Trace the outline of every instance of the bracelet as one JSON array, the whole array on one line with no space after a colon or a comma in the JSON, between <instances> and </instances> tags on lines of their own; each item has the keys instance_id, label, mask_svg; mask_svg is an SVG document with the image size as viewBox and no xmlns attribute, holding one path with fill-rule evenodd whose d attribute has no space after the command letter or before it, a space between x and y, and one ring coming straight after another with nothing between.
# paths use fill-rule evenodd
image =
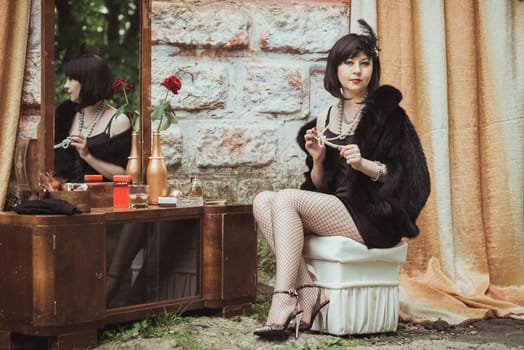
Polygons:
<instances>
[{"instance_id":1,"label":"bracelet","mask_svg":"<svg viewBox=\"0 0 524 350\"><path fill-rule=\"evenodd\" d=\"M378 165L378 167L377 172L375 177L370 179L374 182L378 181L383 174L384 173L385 165L377 161L374 162Z\"/></svg>"}]
</instances>

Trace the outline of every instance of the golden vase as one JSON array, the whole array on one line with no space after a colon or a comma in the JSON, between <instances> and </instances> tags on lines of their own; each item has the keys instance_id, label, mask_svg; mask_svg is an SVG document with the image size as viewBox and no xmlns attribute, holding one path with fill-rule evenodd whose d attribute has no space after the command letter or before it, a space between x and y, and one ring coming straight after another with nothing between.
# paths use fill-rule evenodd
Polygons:
<instances>
[{"instance_id":1,"label":"golden vase","mask_svg":"<svg viewBox=\"0 0 524 350\"><path fill-rule=\"evenodd\" d=\"M139 132L133 132L131 142L131 149L126 168L126 174L132 176L132 183L137 184L141 183L140 169L141 167L139 148Z\"/></svg>"},{"instance_id":2,"label":"golden vase","mask_svg":"<svg viewBox=\"0 0 524 350\"><path fill-rule=\"evenodd\" d=\"M167 196L168 187L167 174L167 170L162 153L160 139L160 132L153 132L153 137L152 152L149 158L146 174L146 180L149 187L149 204L158 204L158 196Z\"/></svg>"}]
</instances>

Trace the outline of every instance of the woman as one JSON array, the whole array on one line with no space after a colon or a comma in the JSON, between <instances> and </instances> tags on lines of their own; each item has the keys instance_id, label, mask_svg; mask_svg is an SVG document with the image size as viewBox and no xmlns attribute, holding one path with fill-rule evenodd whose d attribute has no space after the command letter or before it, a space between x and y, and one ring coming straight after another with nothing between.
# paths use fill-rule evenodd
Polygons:
<instances>
[{"instance_id":1,"label":"woman","mask_svg":"<svg viewBox=\"0 0 524 350\"><path fill-rule=\"evenodd\" d=\"M57 108L55 114L55 175L62 178L67 182L82 182L85 174L102 174L105 181L112 181L113 175L124 174L126 165L130 151L132 130L129 118L124 115L116 116L116 109L109 105L107 101L113 94L112 84L113 80L109 67L103 59L98 56L90 54L84 54L67 62L64 67L66 79L64 87L70 98Z\"/></svg>"},{"instance_id":2,"label":"woman","mask_svg":"<svg viewBox=\"0 0 524 350\"><path fill-rule=\"evenodd\" d=\"M320 310L329 303L323 291L315 286L302 256L304 233L326 236L337 235L351 238L371 248L386 248L395 246L404 237L414 237L420 232L415 222L430 193L429 175L425 157L417 134L405 111L400 107L401 93L391 86L379 86L380 67L376 37L371 27L363 20L358 20L365 34L348 34L338 40L329 52L324 80L325 89L340 100L338 104L327 108L317 118L301 128L297 140L306 154L307 171L301 189L288 189L277 192L262 192L255 197L253 204L254 215L262 233L276 257L276 278L271 307L265 325L255 330L255 334L262 337L280 335L296 327L296 332L309 329ZM301 322L294 324L292 320L300 314Z\"/></svg>"}]
</instances>

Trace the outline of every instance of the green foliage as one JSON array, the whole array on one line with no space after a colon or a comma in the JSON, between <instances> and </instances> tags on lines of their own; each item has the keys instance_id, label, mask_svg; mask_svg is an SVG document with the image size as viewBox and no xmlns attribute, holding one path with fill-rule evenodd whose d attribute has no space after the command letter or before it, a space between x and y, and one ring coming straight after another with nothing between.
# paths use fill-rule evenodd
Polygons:
<instances>
[{"instance_id":1,"label":"green foliage","mask_svg":"<svg viewBox=\"0 0 524 350\"><path fill-rule=\"evenodd\" d=\"M277 348L280 350L312 350L308 344L307 342L291 342L293 343Z\"/></svg>"},{"instance_id":2,"label":"green foliage","mask_svg":"<svg viewBox=\"0 0 524 350\"><path fill-rule=\"evenodd\" d=\"M137 110L133 112L132 119L132 127L133 131L138 132L140 129L140 117L139 119L140 114L138 110Z\"/></svg>"},{"instance_id":3,"label":"green foliage","mask_svg":"<svg viewBox=\"0 0 524 350\"><path fill-rule=\"evenodd\" d=\"M346 349L360 345L358 341L351 339L345 339L338 337L326 336L321 344L313 348L306 342L293 342L282 347L278 347L278 350L342 350Z\"/></svg>"},{"instance_id":4,"label":"green foliage","mask_svg":"<svg viewBox=\"0 0 524 350\"><path fill-rule=\"evenodd\" d=\"M160 104L155 108L151 114L151 119L154 121L159 121L156 128L156 132L167 130L171 124L176 124L178 121L175 114L173 109L169 102L167 101L167 97L169 93L169 89L166 93L164 98Z\"/></svg>"},{"instance_id":5,"label":"green foliage","mask_svg":"<svg viewBox=\"0 0 524 350\"><path fill-rule=\"evenodd\" d=\"M264 302L259 302L255 303L252 305L253 309L253 313L250 316L251 319L257 320L259 321L268 314L271 303L271 299L269 299Z\"/></svg>"},{"instance_id":6,"label":"green foliage","mask_svg":"<svg viewBox=\"0 0 524 350\"><path fill-rule=\"evenodd\" d=\"M275 275L276 270L276 266L274 256L269 247L267 243L261 234L257 234L257 242L258 246L257 253L257 268L260 275L261 279L266 279L270 278Z\"/></svg>"},{"instance_id":7,"label":"green foliage","mask_svg":"<svg viewBox=\"0 0 524 350\"><path fill-rule=\"evenodd\" d=\"M171 337L177 339L184 337L181 332L168 330L169 328L181 322L186 322L192 318L188 317L184 317L179 313L165 311L152 317L134 323L129 327L123 327L112 330L108 330L104 332L102 338L106 341L125 341L140 337L146 338L157 337Z\"/></svg>"},{"instance_id":8,"label":"green foliage","mask_svg":"<svg viewBox=\"0 0 524 350\"><path fill-rule=\"evenodd\" d=\"M163 312L152 317L152 321L154 326L157 327L169 327L177 324L182 322L186 322L192 318L190 317L182 316L181 312L167 312L165 309Z\"/></svg>"},{"instance_id":9,"label":"green foliage","mask_svg":"<svg viewBox=\"0 0 524 350\"><path fill-rule=\"evenodd\" d=\"M170 124L176 124L177 122L176 116L169 102L163 101L151 114L151 120L159 120L159 124L156 131L163 131L169 128Z\"/></svg>"},{"instance_id":10,"label":"green foliage","mask_svg":"<svg viewBox=\"0 0 524 350\"><path fill-rule=\"evenodd\" d=\"M201 345L203 344L199 341L195 339L191 339L188 343L190 344L184 344L184 346L182 347L177 347L176 349L181 348L179 349L196 350L220 350L214 346L209 346Z\"/></svg>"},{"instance_id":11,"label":"green foliage","mask_svg":"<svg viewBox=\"0 0 524 350\"><path fill-rule=\"evenodd\" d=\"M111 340L126 341L137 337L147 331L150 326L149 320L146 319L139 322L135 322L131 327L127 329L121 328L114 330L108 330L103 333L103 339L107 340Z\"/></svg>"},{"instance_id":12,"label":"green foliage","mask_svg":"<svg viewBox=\"0 0 524 350\"><path fill-rule=\"evenodd\" d=\"M80 54L83 45L88 52L98 54L109 64L114 78L121 77L128 79L135 85L135 93L129 95L129 110L133 111L138 110L139 102L139 43L140 25L139 20L140 0L55 0L55 106L68 98L63 89L65 78L63 74L63 67L64 63ZM122 104L121 97L117 95L109 101L111 105L118 106Z\"/></svg>"},{"instance_id":13,"label":"green foliage","mask_svg":"<svg viewBox=\"0 0 524 350\"><path fill-rule=\"evenodd\" d=\"M318 346L316 350L343 350L347 348L347 347L351 345L346 341L340 338L331 337L327 337L322 344Z\"/></svg>"}]
</instances>

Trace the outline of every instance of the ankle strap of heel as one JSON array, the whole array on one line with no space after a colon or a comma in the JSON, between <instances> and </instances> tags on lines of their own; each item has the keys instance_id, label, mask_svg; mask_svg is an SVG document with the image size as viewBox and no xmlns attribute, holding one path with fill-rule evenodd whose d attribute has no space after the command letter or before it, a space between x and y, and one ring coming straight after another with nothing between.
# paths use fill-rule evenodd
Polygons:
<instances>
[{"instance_id":1,"label":"ankle strap of heel","mask_svg":"<svg viewBox=\"0 0 524 350\"><path fill-rule=\"evenodd\" d=\"M275 291L274 290L272 294L286 294L290 296L296 297L298 296L297 289L292 289L294 290L284 291L281 290Z\"/></svg>"},{"instance_id":2,"label":"ankle strap of heel","mask_svg":"<svg viewBox=\"0 0 524 350\"><path fill-rule=\"evenodd\" d=\"M307 284L300 286L296 288L296 291L306 288L321 288L320 286L313 284Z\"/></svg>"}]
</instances>

